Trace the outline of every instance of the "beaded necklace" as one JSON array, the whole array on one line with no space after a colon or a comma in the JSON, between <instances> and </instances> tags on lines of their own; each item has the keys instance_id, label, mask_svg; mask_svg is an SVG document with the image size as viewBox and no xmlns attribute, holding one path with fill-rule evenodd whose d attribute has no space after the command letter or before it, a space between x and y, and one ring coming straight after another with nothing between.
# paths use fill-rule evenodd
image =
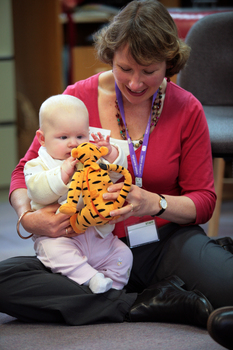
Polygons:
<instances>
[{"instance_id":1,"label":"beaded necklace","mask_svg":"<svg viewBox=\"0 0 233 350\"><path fill-rule=\"evenodd\" d=\"M157 124L161 113L162 97L162 89L160 85L159 90L157 96L155 100L152 108L152 112L150 128L155 127ZM126 128L128 132L127 124L125 129L124 123L121 116L119 108L117 98L115 102L115 107L117 111L116 116L118 125L120 130L120 134L123 140L127 140L126 133ZM134 148L139 148L143 143L144 133L139 139L139 140L135 142L131 139L132 144L133 142Z\"/></svg>"}]
</instances>

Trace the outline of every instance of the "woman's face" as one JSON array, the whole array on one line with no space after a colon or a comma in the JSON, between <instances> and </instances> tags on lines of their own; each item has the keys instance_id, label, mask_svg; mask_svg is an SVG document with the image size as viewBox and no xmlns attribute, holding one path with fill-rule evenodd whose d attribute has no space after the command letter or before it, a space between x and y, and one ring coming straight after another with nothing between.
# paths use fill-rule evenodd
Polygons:
<instances>
[{"instance_id":1,"label":"woman's face","mask_svg":"<svg viewBox=\"0 0 233 350\"><path fill-rule=\"evenodd\" d=\"M113 60L113 73L117 84L122 94L130 103L137 104L141 103L151 98L152 95L157 91L159 87L162 83L165 76L166 68L166 62L153 63L148 66L142 66L137 63L136 62L129 53L127 45L123 47L125 48L118 49L115 53Z\"/></svg>"}]
</instances>

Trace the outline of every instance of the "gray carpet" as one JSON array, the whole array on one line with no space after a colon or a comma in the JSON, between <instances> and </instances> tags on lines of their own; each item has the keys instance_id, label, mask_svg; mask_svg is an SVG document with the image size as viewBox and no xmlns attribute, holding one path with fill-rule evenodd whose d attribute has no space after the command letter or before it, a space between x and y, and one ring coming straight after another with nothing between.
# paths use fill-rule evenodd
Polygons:
<instances>
[{"instance_id":1,"label":"gray carpet","mask_svg":"<svg viewBox=\"0 0 233 350\"><path fill-rule=\"evenodd\" d=\"M23 324L17 321L12 321L0 325L0 349L3 350L87 350L134 350L193 350L218 350L225 349L213 341L205 330L194 327L183 325L155 323L134 323L108 324L85 326L73 327L49 324L48 325L36 324Z\"/></svg>"},{"instance_id":2,"label":"gray carpet","mask_svg":"<svg viewBox=\"0 0 233 350\"><path fill-rule=\"evenodd\" d=\"M90 350L133 350L200 350L218 350L225 349L213 341L206 330L191 326L183 325L159 323L131 323L111 324L71 327L65 325L43 324L30 324L22 323L11 317L5 314L0 313L0 350ZM17 217L11 206L5 201L0 202L0 260L17 255L34 255L32 241L19 239L15 228ZM219 237L229 236L233 237L233 201L223 203L219 231ZM28 235L22 228L22 234Z\"/></svg>"}]
</instances>

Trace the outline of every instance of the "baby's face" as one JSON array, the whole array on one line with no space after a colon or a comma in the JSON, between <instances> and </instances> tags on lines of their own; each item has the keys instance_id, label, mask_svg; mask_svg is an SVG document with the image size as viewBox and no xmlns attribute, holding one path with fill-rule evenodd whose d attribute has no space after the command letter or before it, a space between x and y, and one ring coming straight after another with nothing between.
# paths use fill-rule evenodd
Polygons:
<instances>
[{"instance_id":1,"label":"baby's face","mask_svg":"<svg viewBox=\"0 0 233 350\"><path fill-rule=\"evenodd\" d=\"M81 143L89 141L89 129L88 118L81 109L79 115L71 113L61 115L61 111L57 113L54 125L46 128L45 135L45 146L49 154L55 159L64 160L71 156L71 150L77 147Z\"/></svg>"}]
</instances>

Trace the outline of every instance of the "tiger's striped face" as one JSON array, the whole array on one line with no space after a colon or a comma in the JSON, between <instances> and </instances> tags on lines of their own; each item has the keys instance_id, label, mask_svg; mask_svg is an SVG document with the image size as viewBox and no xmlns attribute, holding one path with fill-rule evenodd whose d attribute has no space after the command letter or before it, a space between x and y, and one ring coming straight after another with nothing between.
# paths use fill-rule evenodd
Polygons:
<instances>
[{"instance_id":1,"label":"tiger's striped face","mask_svg":"<svg viewBox=\"0 0 233 350\"><path fill-rule=\"evenodd\" d=\"M95 162L102 157L102 156L107 155L108 151L107 147L101 147L99 148L94 145L95 144L88 143L84 143L73 149L71 154L73 157L78 159L83 164L87 162L89 165L91 162Z\"/></svg>"}]
</instances>

